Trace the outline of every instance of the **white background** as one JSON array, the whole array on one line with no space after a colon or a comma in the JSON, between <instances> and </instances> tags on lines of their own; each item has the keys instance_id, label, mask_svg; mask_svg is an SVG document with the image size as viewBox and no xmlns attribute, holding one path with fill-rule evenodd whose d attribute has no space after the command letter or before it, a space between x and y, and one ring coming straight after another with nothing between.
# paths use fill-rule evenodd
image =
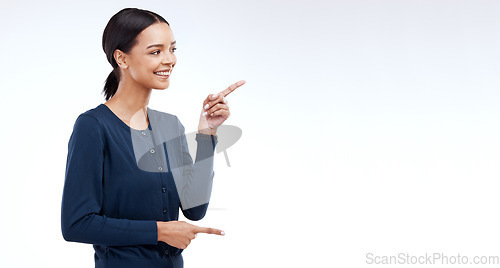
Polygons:
<instances>
[{"instance_id":1,"label":"white background","mask_svg":"<svg viewBox=\"0 0 500 268\"><path fill-rule=\"evenodd\" d=\"M440 253L451 255L500 255L499 176L500 145L499 141L500 1L325 1L260 0L244 1L162 1L2 1L0 5L0 90L2 163L0 193L0 267L94 267L92 245L64 241L60 227L60 209L69 137L78 114L105 102L102 87L111 68L101 47L102 32L110 17L124 7L138 7L159 13L170 23L176 40L178 61L168 89L154 91L148 107L178 115L188 132L195 131L203 99L241 79L248 82L228 97L232 116L223 124L238 126L243 132L241 139L227 151L232 167L227 166L222 153L215 158L215 180L210 209L203 220L191 223L224 229L226 237L199 235L183 253L186 267L366 267L366 253L380 255Z\"/></svg>"}]
</instances>

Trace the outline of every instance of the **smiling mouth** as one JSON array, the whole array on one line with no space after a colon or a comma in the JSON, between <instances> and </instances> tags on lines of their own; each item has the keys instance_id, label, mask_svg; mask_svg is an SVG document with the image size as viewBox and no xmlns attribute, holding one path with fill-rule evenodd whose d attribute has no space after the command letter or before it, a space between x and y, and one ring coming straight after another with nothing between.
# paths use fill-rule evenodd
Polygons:
<instances>
[{"instance_id":1,"label":"smiling mouth","mask_svg":"<svg viewBox=\"0 0 500 268\"><path fill-rule=\"evenodd\" d=\"M162 71L158 72L154 72L154 74L158 77L162 79L168 79L170 75L170 71L166 72L168 71Z\"/></svg>"},{"instance_id":2,"label":"smiling mouth","mask_svg":"<svg viewBox=\"0 0 500 268\"><path fill-rule=\"evenodd\" d=\"M167 71L162 71L160 72L154 72L154 74L161 76L166 76L170 75L170 71L166 72Z\"/></svg>"}]
</instances>

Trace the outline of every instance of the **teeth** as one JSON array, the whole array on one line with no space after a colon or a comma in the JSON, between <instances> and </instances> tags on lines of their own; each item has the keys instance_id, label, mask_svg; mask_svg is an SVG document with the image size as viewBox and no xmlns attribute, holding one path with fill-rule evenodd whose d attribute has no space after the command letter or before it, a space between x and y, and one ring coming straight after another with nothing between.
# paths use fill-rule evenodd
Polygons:
<instances>
[{"instance_id":1,"label":"teeth","mask_svg":"<svg viewBox=\"0 0 500 268\"><path fill-rule=\"evenodd\" d=\"M165 76L170 75L170 72L155 72L155 74Z\"/></svg>"}]
</instances>

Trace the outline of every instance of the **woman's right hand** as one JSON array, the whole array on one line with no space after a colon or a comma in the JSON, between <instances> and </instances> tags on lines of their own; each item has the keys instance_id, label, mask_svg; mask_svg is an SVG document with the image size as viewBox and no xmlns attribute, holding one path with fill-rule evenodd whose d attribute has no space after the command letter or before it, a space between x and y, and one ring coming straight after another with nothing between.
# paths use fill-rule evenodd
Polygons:
<instances>
[{"instance_id":1,"label":"woman's right hand","mask_svg":"<svg viewBox=\"0 0 500 268\"><path fill-rule=\"evenodd\" d=\"M161 221L157 221L158 233L158 241L162 241L174 247L181 249L185 249L190 244L191 240L195 238L197 233L204 233L211 234L224 235L223 231L218 229L205 227L201 227L194 225L188 223L183 221L169 221L165 222Z\"/></svg>"}]
</instances>

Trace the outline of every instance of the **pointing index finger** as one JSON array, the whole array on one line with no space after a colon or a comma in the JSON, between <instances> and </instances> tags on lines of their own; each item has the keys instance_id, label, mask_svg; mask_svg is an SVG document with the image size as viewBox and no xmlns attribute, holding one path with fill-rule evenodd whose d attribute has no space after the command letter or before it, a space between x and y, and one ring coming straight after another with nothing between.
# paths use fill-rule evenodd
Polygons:
<instances>
[{"instance_id":1,"label":"pointing index finger","mask_svg":"<svg viewBox=\"0 0 500 268\"><path fill-rule=\"evenodd\" d=\"M225 234L224 231L218 229L205 227L199 227L199 226L195 229L195 233L203 233L212 234L223 235Z\"/></svg>"},{"instance_id":2,"label":"pointing index finger","mask_svg":"<svg viewBox=\"0 0 500 268\"><path fill-rule=\"evenodd\" d=\"M224 97L225 97L235 90L237 88L241 86L247 82L245 80L241 80L233 84L224 90L219 93L220 95L222 92L223 96Z\"/></svg>"}]
</instances>

